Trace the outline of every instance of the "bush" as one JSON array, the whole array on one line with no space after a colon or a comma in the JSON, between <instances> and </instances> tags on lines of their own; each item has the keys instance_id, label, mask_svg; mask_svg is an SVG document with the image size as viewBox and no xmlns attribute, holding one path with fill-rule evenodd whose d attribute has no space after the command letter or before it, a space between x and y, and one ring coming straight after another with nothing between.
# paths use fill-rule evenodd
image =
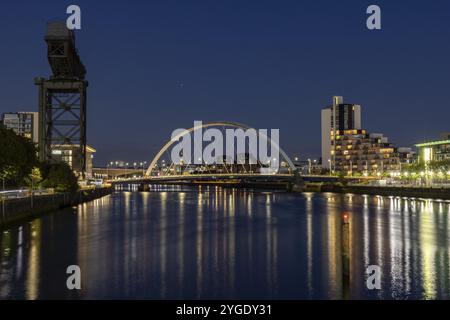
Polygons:
<instances>
[{"instance_id":1,"label":"bush","mask_svg":"<svg viewBox=\"0 0 450 320\"><path fill-rule=\"evenodd\" d=\"M57 163L45 163L41 165L41 170L44 181L42 182L42 186L49 188L54 188L56 192L68 192L75 193L79 188L77 178L67 163L63 162Z\"/></svg>"}]
</instances>

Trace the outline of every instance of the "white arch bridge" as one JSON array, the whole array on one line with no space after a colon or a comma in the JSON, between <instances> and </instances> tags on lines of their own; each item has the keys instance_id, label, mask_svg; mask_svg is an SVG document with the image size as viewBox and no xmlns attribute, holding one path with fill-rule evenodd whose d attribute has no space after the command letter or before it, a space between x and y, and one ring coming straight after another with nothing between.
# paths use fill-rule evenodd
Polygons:
<instances>
[{"instance_id":1,"label":"white arch bridge","mask_svg":"<svg viewBox=\"0 0 450 320\"><path fill-rule=\"evenodd\" d=\"M181 163L172 163L169 151L172 146L185 136L189 135L195 131L213 127L222 129L229 128L248 130L256 130L246 125L234 122L220 121L219 122L203 123L186 130L184 130L164 145L152 160L144 176L140 177L118 179L110 182L114 184L127 183L172 183L233 184L274 183L278 184L295 183L301 183L302 180L296 168L291 160L281 148L267 136L263 136L271 145L276 147L279 151L280 156L278 169L272 171L260 169L268 166L258 161L254 164L249 164L249 161L237 162L233 161L228 163L225 161L222 163L208 164L203 162L201 164Z\"/></svg>"}]
</instances>

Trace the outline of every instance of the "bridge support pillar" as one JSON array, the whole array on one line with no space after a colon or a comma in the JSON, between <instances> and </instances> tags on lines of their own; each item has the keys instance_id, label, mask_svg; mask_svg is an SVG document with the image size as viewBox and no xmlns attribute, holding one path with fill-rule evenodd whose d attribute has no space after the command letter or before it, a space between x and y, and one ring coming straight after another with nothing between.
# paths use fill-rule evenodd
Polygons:
<instances>
[{"instance_id":1,"label":"bridge support pillar","mask_svg":"<svg viewBox=\"0 0 450 320\"><path fill-rule=\"evenodd\" d=\"M150 187L149 184L143 183L141 183L138 188L138 191L145 192L146 192L150 191Z\"/></svg>"},{"instance_id":2,"label":"bridge support pillar","mask_svg":"<svg viewBox=\"0 0 450 320\"><path fill-rule=\"evenodd\" d=\"M294 173L294 181L289 185L288 190L291 191L300 191L300 192L304 191L305 185L305 183L298 170L295 170Z\"/></svg>"}]
</instances>

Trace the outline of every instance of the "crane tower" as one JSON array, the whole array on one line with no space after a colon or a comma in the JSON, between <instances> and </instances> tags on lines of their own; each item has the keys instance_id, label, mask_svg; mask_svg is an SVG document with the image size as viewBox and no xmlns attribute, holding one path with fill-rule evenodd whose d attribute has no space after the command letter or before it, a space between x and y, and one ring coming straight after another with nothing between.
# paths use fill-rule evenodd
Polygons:
<instances>
[{"instance_id":1,"label":"crane tower","mask_svg":"<svg viewBox=\"0 0 450 320\"><path fill-rule=\"evenodd\" d=\"M80 177L84 177L86 169L86 90L89 83L85 80L86 70L78 54L75 44L75 35L73 31L68 29L64 22L52 22L47 24L47 32L45 38L47 46L47 58L53 74L47 79L39 77L34 80L39 89L39 160L44 161L66 161Z\"/></svg>"}]
</instances>

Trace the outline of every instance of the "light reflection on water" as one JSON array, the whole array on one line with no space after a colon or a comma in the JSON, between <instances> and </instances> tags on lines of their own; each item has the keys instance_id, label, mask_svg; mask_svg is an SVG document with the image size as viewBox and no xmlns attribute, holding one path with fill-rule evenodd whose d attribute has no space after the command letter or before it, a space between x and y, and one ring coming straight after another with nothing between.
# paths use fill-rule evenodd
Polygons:
<instances>
[{"instance_id":1,"label":"light reflection on water","mask_svg":"<svg viewBox=\"0 0 450 320\"><path fill-rule=\"evenodd\" d=\"M360 195L315 194L311 193L298 194L281 192L228 189L211 186L198 187L154 186L151 191L142 193L125 191L5 230L0 232L0 299L17 299L60 298L64 299L91 298L302 298L339 299L348 295L352 298L423 299L448 299L450 294L449 251L449 236L450 202ZM351 261L349 290L343 283L341 249L341 218L344 211L350 214L350 247ZM68 291L66 287L66 267L73 264L80 265L82 273L82 291ZM365 269L370 265L380 265L382 272L382 290L367 290Z\"/></svg>"}]
</instances>

